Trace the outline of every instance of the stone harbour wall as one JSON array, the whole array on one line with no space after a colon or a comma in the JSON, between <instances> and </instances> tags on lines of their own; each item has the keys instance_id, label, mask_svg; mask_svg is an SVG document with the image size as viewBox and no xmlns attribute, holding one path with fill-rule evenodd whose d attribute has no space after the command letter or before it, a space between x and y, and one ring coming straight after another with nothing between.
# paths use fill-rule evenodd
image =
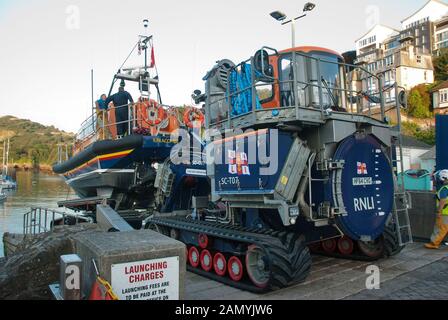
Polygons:
<instances>
[{"instance_id":1,"label":"stone harbour wall","mask_svg":"<svg viewBox=\"0 0 448 320\"><path fill-rule=\"evenodd\" d=\"M43 234L33 237L27 238L16 247L14 254L0 260L0 300L30 300L53 299L48 287L48 285L59 281L59 260L61 255L74 253L75 248L73 236L77 234L91 232L96 229L96 225L90 224L81 224L76 226L63 226L55 228L54 232ZM13 236L5 233L4 238L13 237Z\"/></svg>"}]
</instances>

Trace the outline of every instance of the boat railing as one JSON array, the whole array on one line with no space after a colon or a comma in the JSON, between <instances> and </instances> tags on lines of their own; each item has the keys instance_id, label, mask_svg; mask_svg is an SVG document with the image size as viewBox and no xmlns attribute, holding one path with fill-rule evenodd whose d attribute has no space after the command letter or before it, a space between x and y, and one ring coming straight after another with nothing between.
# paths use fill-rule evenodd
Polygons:
<instances>
[{"instance_id":1,"label":"boat railing","mask_svg":"<svg viewBox=\"0 0 448 320\"><path fill-rule=\"evenodd\" d=\"M382 75L376 75L361 66L344 63L337 59L333 60L300 52L292 52L288 54L276 53L280 75L267 75L262 71L254 70L255 58L251 57L230 69L228 76L226 92L218 95L208 95L206 105L207 127L216 128L232 128L239 123L238 118L244 118L245 123L257 121L257 114L261 112L271 112L278 115L286 109L295 110L293 118L301 121L301 112L305 109L312 109L320 112L322 121L331 112L341 112L372 117L382 122L386 122L386 113L385 102L394 102L398 99L398 92L395 83L385 83ZM245 71L249 79L244 85L235 86L232 77L235 73L244 75ZM261 96L262 92L267 86L272 95L264 101ZM247 116L253 115L253 120L249 121ZM247 66L251 67L248 72L243 69ZM384 98L391 95L394 99ZM397 107L394 103L391 109Z\"/></svg>"},{"instance_id":2,"label":"boat railing","mask_svg":"<svg viewBox=\"0 0 448 320\"><path fill-rule=\"evenodd\" d=\"M32 207L23 217L23 233L25 236L30 235L37 235L43 233L52 232L57 225L77 224L81 222L92 222L91 218L87 217L77 214L58 211L52 209L36 207Z\"/></svg>"},{"instance_id":3,"label":"boat railing","mask_svg":"<svg viewBox=\"0 0 448 320\"><path fill-rule=\"evenodd\" d=\"M119 126L125 125L127 134L131 134L142 128L149 130L155 127L154 122L156 124L157 114L154 114L154 108L140 102L117 106L110 105L107 110L101 110L97 109L95 113L89 117L82 123L81 128L75 136L75 150L81 150L92 143L101 140L115 140L121 138L122 136L118 130ZM127 119L119 121L117 119L117 115L119 112L123 112L123 109L127 109ZM171 107L167 105L157 104L158 107L162 107L166 111Z\"/></svg>"}]
</instances>

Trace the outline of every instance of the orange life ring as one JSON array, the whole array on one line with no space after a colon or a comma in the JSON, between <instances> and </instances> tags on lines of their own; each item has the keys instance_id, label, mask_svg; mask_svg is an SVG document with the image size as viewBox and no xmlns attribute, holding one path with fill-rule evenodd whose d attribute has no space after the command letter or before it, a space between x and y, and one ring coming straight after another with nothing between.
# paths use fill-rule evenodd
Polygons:
<instances>
[{"instance_id":1,"label":"orange life ring","mask_svg":"<svg viewBox=\"0 0 448 320\"><path fill-rule=\"evenodd\" d=\"M160 124L166 117L166 113L163 107L161 106L154 100L141 99L141 101L140 102L144 104L146 111L147 112L144 112L145 117L145 122L151 126L155 126Z\"/></svg>"},{"instance_id":2,"label":"orange life ring","mask_svg":"<svg viewBox=\"0 0 448 320\"><path fill-rule=\"evenodd\" d=\"M195 122L200 122L201 127L204 123L205 119L204 115L201 110L196 108L190 107L184 112L183 119L184 124L189 128L191 128L195 127Z\"/></svg>"}]
</instances>

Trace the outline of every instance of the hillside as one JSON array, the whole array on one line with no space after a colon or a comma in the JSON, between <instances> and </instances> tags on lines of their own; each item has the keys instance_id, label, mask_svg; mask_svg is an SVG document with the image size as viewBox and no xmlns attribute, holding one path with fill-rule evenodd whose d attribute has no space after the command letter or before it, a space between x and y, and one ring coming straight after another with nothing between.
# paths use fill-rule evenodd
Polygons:
<instances>
[{"instance_id":1,"label":"hillside","mask_svg":"<svg viewBox=\"0 0 448 320\"><path fill-rule=\"evenodd\" d=\"M0 117L0 148L3 148L3 140L10 137L10 149L9 162L14 164L30 166L46 166L56 162L57 158L58 149L57 145L61 143L70 144L73 140L74 135L57 129L53 126L47 126L28 120L21 119L11 116Z\"/></svg>"}]
</instances>

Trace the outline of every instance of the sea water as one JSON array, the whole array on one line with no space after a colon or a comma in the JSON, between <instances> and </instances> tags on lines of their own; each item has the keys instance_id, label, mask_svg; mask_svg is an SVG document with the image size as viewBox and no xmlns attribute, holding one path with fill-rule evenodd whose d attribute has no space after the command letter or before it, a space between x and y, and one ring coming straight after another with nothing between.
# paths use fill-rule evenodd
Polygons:
<instances>
[{"instance_id":1,"label":"sea water","mask_svg":"<svg viewBox=\"0 0 448 320\"><path fill-rule=\"evenodd\" d=\"M66 211L57 206L58 201L76 198L74 192L68 187L60 176L37 173L29 171L20 171L16 173L17 185L17 190L4 190L8 197L5 202L0 202L0 257L4 257L3 238L4 232L17 233L23 233L23 215L29 211L31 207L38 207L55 209L58 211Z\"/></svg>"}]
</instances>

